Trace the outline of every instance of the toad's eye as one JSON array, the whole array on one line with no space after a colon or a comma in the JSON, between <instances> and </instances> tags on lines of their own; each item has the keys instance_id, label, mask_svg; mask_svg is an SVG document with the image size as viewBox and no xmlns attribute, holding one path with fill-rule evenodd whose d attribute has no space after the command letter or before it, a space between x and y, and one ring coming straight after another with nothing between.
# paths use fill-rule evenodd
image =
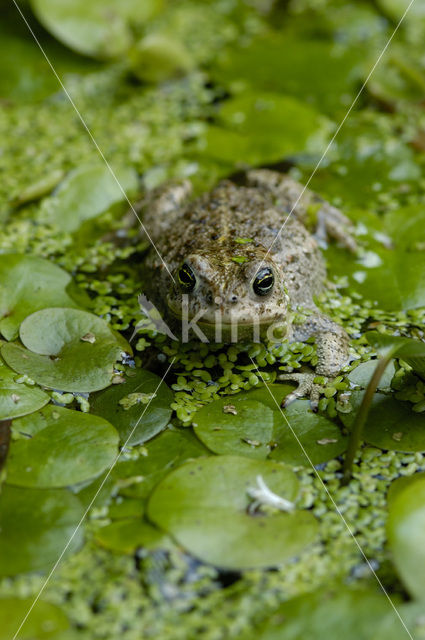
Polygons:
<instances>
[{"instance_id":1,"label":"toad's eye","mask_svg":"<svg viewBox=\"0 0 425 640\"><path fill-rule=\"evenodd\" d=\"M196 283L196 278L193 271L188 264L184 263L180 268L177 275L179 284L183 292L189 293L193 291L195 287Z\"/></svg>"},{"instance_id":2,"label":"toad's eye","mask_svg":"<svg viewBox=\"0 0 425 640\"><path fill-rule=\"evenodd\" d=\"M253 282L253 289L255 293L259 296L264 296L269 294L273 287L274 283L274 276L273 271L267 267L260 270L257 274Z\"/></svg>"}]
</instances>

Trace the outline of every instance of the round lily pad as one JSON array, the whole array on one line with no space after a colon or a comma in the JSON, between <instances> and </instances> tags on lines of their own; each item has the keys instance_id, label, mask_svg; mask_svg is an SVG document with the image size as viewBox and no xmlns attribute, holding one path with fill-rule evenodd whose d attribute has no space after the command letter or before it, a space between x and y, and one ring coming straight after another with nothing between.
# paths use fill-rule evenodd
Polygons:
<instances>
[{"instance_id":1,"label":"round lily pad","mask_svg":"<svg viewBox=\"0 0 425 640\"><path fill-rule=\"evenodd\" d=\"M108 516L112 521L138 518L139 519L144 516L145 508L145 504L141 499L123 497L119 494L111 503L110 499L108 506Z\"/></svg>"},{"instance_id":2,"label":"round lily pad","mask_svg":"<svg viewBox=\"0 0 425 640\"><path fill-rule=\"evenodd\" d=\"M218 399L198 411L195 415L193 422L195 434L215 453L231 453L257 458L269 457L292 464L309 466L309 462L297 439L301 442L302 446L313 464L320 464L341 454L346 448L347 438L343 436L339 427L327 418L311 412L309 400L297 400L284 409L280 410L280 404L293 387L283 384L272 384L244 393Z\"/></svg>"},{"instance_id":3,"label":"round lily pad","mask_svg":"<svg viewBox=\"0 0 425 640\"><path fill-rule=\"evenodd\" d=\"M19 632L19 640L46 640L49 638L54 638L56 634L69 628L69 622L67 616L56 606L48 602L38 600L34 606L34 598L15 598L9 597L0 599L0 618L2 622L0 629L0 640L11 640L15 635L31 607L31 614L27 619Z\"/></svg>"},{"instance_id":4,"label":"round lily pad","mask_svg":"<svg viewBox=\"0 0 425 640\"><path fill-rule=\"evenodd\" d=\"M53 263L39 257L16 254L5 254L0 256L0 332L8 341L17 338L20 323L31 313L46 307L78 307L77 303L68 295L66 288L71 284L71 276Z\"/></svg>"},{"instance_id":5,"label":"round lily pad","mask_svg":"<svg viewBox=\"0 0 425 640\"><path fill-rule=\"evenodd\" d=\"M265 515L260 511L253 513L248 511L251 500L247 491L257 487L259 475L270 490L281 497L293 502L298 492L298 482L294 472L279 463L233 456L213 456L188 462L169 474L155 489L148 503L148 518L172 536L175 540L191 553L205 562L229 569L244 569L279 565L300 552L317 537L317 523L312 513L300 511L289 513L279 512Z\"/></svg>"},{"instance_id":6,"label":"round lily pad","mask_svg":"<svg viewBox=\"0 0 425 640\"><path fill-rule=\"evenodd\" d=\"M58 39L64 44L84 55L102 58L110 58L122 55L132 42L132 28L133 23L142 24L149 19L162 7L162 0L145 0L141 3L136 0L127 0L118 3L111 0L91 0L90 4L82 0L63 0L59 3L54 0L31 0L31 5L35 13L44 26Z\"/></svg>"},{"instance_id":7,"label":"round lily pad","mask_svg":"<svg viewBox=\"0 0 425 640\"><path fill-rule=\"evenodd\" d=\"M13 425L13 434L19 438L12 441L7 464L7 484L30 487L63 487L83 482L95 477L112 465L118 453L118 435L114 427L102 418L77 411L50 405L40 411L15 421Z\"/></svg>"},{"instance_id":8,"label":"round lily pad","mask_svg":"<svg viewBox=\"0 0 425 640\"><path fill-rule=\"evenodd\" d=\"M93 399L91 406L92 413L103 417L111 422L118 430L121 442L126 442L134 428L129 443L130 445L139 444L145 442L163 430L168 423L172 413L170 406L173 401L173 394L167 385L156 375L143 369L135 370L129 369L125 381L97 394Z\"/></svg>"},{"instance_id":9,"label":"round lily pad","mask_svg":"<svg viewBox=\"0 0 425 640\"><path fill-rule=\"evenodd\" d=\"M54 223L63 231L74 232L86 221L95 218L116 204L126 202L126 194L134 194L138 187L138 176L134 169L127 167L115 170L115 174L119 183L115 179L108 167L104 163L85 166L81 166L69 173L60 184L53 197L49 202L49 215Z\"/></svg>"},{"instance_id":10,"label":"round lily pad","mask_svg":"<svg viewBox=\"0 0 425 640\"><path fill-rule=\"evenodd\" d=\"M274 612L273 616L260 627L254 636L260 640L298 640L302 639L329 640L343 637L347 640L369 640L376 637L375 632L381 620L388 614L390 607L387 599L378 589L348 588L339 584L338 588L323 589L287 600ZM400 623L397 627L399 634L398 638L404 637Z\"/></svg>"},{"instance_id":11,"label":"round lily pad","mask_svg":"<svg viewBox=\"0 0 425 640\"><path fill-rule=\"evenodd\" d=\"M420 213L398 207L392 216L390 228L381 227L380 233L392 239L394 246L383 245L375 241L369 244L370 250L356 259L333 246L326 251L326 256L333 273L350 278L350 284L364 297L375 302L380 309L392 310L402 310L414 309L425 306L425 264L421 248L415 248L415 244L423 242L422 235L424 230L422 210L419 206ZM402 141L395 143L391 153L386 144L370 140L370 145L375 147L377 154L373 154L367 159L363 156L358 168L369 175L374 175L374 180L379 181L383 188L391 188L390 183L388 187L384 186L388 176L397 174L401 168L411 166L414 172L419 167L409 158L412 149L405 149ZM347 165L353 178L350 190L357 184L356 191L364 200L365 194L359 187L368 182L366 175L354 175L358 172L347 157ZM406 246L406 238L402 231L416 218L417 228L408 231L411 246ZM352 141L360 138L368 140L362 131L352 132L349 135ZM413 175L405 178L405 181L418 179ZM397 167L389 168L394 161L401 164ZM368 166L370 161L379 163L374 167ZM384 170L386 174L381 177L377 174ZM380 153L384 154L382 158L378 158Z\"/></svg>"},{"instance_id":12,"label":"round lily pad","mask_svg":"<svg viewBox=\"0 0 425 640\"><path fill-rule=\"evenodd\" d=\"M34 182L30 182L26 187L22 189L12 201L13 207L19 207L27 203L39 200L51 193L54 188L60 183L64 176L64 171L60 169L56 169Z\"/></svg>"},{"instance_id":13,"label":"round lily pad","mask_svg":"<svg viewBox=\"0 0 425 640\"><path fill-rule=\"evenodd\" d=\"M347 438L341 433L341 429L333 422L326 417L312 412L309 400L299 399L291 404L284 411L285 418L275 408L276 414L275 425L273 435L273 448L269 458L283 461L290 464L308 466L321 464L340 455L347 448ZM277 399L282 398L282 392L275 388L271 390ZM269 402L273 402L269 393Z\"/></svg>"},{"instance_id":14,"label":"round lily pad","mask_svg":"<svg viewBox=\"0 0 425 640\"><path fill-rule=\"evenodd\" d=\"M349 373L347 377L350 382L359 387L366 388L374 372L377 365L377 360L370 360L359 365ZM378 384L378 389L389 389L391 386L391 382L395 372L395 367L393 362L391 361L387 366Z\"/></svg>"},{"instance_id":15,"label":"round lily pad","mask_svg":"<svg viewBox=\"0 0 425 640\"><path fill-rule=\"evenodd\" d=\"M130 63L130 67L133 74L142 81L155 83L162 82L174 77L182 75L190 71L194 65L193 59L180 41L170 38L169 34L165 35L157 34L149 34L135 44L130 50L128 55Z\"/></svg>"},{"instance_id":16,"label":"round lily pad","mask_svg":"<svg viewBox=\"0 0 425 640\"><path fill-rule=\"evenodd\" d=\"M115 362L120 359L123 351L131 353L131 348L123 338L111 330L104 320L86 311L66 308L52 308L40 310L27 317L22 323L20 329L20 336L25 348L17 344L3 344L1 351L2 355L11 368L20 373L26 374L41 385L64 391L89 392L105 388L111 384Z\"/></svg>"},{"instance_id":17,"label":"round lily pad","mask_svg":"<svg viewBox=\"0 0 425 640\"><path fill-rule=\"evenodd\" d=\"M149 442L137 452L133 450L130 460L121 455L96 498L96 505L108 506L108 513L112 519L127 517L143 516L144 511L144 502L151 493L154 487L173 469L190 459L208 455L208 450L193 434L188 428L168 428ZM87 486L79 488L78 495L83 504L88 505L105 479L103 474ZM120 508L116 505L110 505L110 494L117 495L117 500L125 499L125 504ZM139 511L128 513L129 500L139 505ZM122 508L124 516L117 514Z\"/></svg>"},{"instance_id":18,"label":"round lily pad","mask_svg":"<svg viewBox=\"0 0 425 640\"><path fill-rule=\"evenodd\" d=\"M393 397L380 393L376 393L373 398L370 410L363 431L363 437L366 442L383 449L407 452L414 452L425 451L425 415L413 412L410 403L397 400ZM354 410L350 413L341 415L341 419L349 430L353 423L357 410L361 403L364 393L363 391L353 391L350 400Z\"/></svg>"},{"instance_id":19,"label":"round lily pad","mask_svg":"<svg viewBox=\"0 0 425 640\"><path fill-rule=\"evenodd\" d=\"M240 163L253 165L281 160L284 156L290 156L303 151L315 153L327 140L330 130L330 122L311 106L290 96L269 92L262 92L257 90L244 93L224 102L218 114L218 122L220 126L209 125L206 131L204 155L224 163ZM288 122L292 122L289 129Z\"/></svg>"},{"instance_id":20,"label":"round lily pad","mask_svg":"<svg viewBox=\"0 0 425 640\"><path fill-rule=\"evenodd\" d=\"M412 595L419 600L424 600L425 586L425 550L423 542L423 538L425 527L425 477L423 473L416 479L394 494L389 505L389 515L387 527L389 542L394 562L403 581Z\"/></svg>"},{"instance_id":21,"label":"round lily pad","mask_svg":"<svg viewBox=\"0 0 425 640\"><path fill-rule=\"evenodd\" d=\"M36 386L30 386L24 383L19 383L14 380L18 377L15 371L6 366L4 363L0 362L0 420L4 420L28 414L36 411L48 403L50 398L46 393Z\"/></svg>"},{"instance_id":22,"label":"round lily pad","mask_svg":"<svg viewBox=\"0 0 425 640\"><path fill-rule=\"evenodd\" d=\"M410 476L401 476L394 480L392 482L388 490L387 497L386 495L387 504L390 505L392 501L398 494L398 493L406 488L411 484L416 482L420 479L425 479L425 473L421 472Z\"/></svg>"},{"instance_id":23,"label":"round lily pad","mask_svg":"<svg viewBox=\"0 0 425 640\"><path fill-rule=\"evenodd\" d=\"M49 570L54 564L73 534L83 514L82 505L76 497L66 489L27 489L7 485L2 487L0 498L0 576L11 576L30 571ZM68 552L75 551L82 543L83 531L79 528L68 548Z\"/></svg>"},{"instance_id":24,"label":"round lily pad","mask_svg":"<svg viewBox=\"0 0 425 640\"><path fill-rule=\"evenodd\" d=\"M208 455L208 451L200 441L187 429L167 429L147 444L145 455L141 455L136 459L119 461L113 471L112 476L118 481L120 488L120 495L136 498L147 498L158 483L174 468L178 467L186 461L193 458Z\"/></svg>"},{"instance_id":25,"label":"round lily pad","mask_svg":"<svg viewBox=\"0 0 425 640\"><path fill-rule=\"evenodd\" d=\"M416 24L418 26L423 24L425 13L424 3L420 2L418 4L412 3L411 7L409 7L409 0L378 0L377 5L379 7L385 12L384 15L388 15L395 21L399 21L404 14L407 8L409 8L409 12L405 15L406 24L411 26Z\"/></svg>"},{"instance_id":26,"label":"round lily pad","mask_svg":"<svg viewBox=\"0 0 425 640\"><path fill-rule=\"evenodd\" d=\"M425 344L422 340L411 338L382 334L373 331L364 334L368 341L382 356L388 359L393 358L398 358L402 359L410 365L414 371L425 378ZM392 363L387 365L387 369Z\"/></svg>"},{"instance_id":27,"label":"round lily pad","mask_svg":"<svg viewBox=\"0 0 425 640\"><path fill-rule=\"evenodd\" d=\"M229 398L222 398L204 407L196 413L193 424L194 430L199 439L212 451L219 454L233 454L262 459L266 458L270 451L270 443L273 437L274 416L272 410L263 403L249 399L250 394L242 394Z\"/></svg>"},{"instance_id":28,"label":"round lily pad","mask_svg":"<svg viewBox=\"0 0 425 640\"><path fill-rule=\"evenodd\" d=\"M393 610L388 611L387 615L380 620L374 635L374 640L400 640L403 638L409 637L406 632L406 626L414 640L423 640L425 633L424 604L419 601L412 601L407 603L403 603L397 606L397 613ZM400 622L400 616L403 621L404 625Z\"/></svg>"},{"instance_id":29,"label":"round lily pad","mask_svg":"<svg viewBox=\"0 0 425 640\"><path fill-rule=\"evenodd\" d=\"M334 116L342 106L345 110L354 96L354 92L359 76L359 53L355 47L344 47L336 54L333 41L314 34L308 30L292 29L289 24L287 29L281 28L276 31L261 32L247 42L243 41L238 45L224 50L210 72L220 85L239 82L254 87L261 97L261 89L272 90L283 95L292 95L298 97L305 104L313 104L323 113L328 113Z\"/></svg>"}]
</instances>

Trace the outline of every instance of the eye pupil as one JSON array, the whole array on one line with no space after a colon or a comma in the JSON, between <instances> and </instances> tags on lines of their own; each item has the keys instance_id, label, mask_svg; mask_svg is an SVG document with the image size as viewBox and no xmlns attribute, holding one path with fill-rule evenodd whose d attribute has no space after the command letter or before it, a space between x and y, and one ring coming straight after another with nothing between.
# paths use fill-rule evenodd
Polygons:
<instances>
[{"instance_id":1,"label":"eye pupil","mask_svg":"<svg viewBox=\"0 0 425 640\"><path fill-rule=\"evenodd\" d=\"M274 275L272 270L268 267L259 271L256 276L253 283L253 289L256 294L260 296L266 295L272 290L274 283Z\"/></svg>"},{"instance_id":2,"label":"eye pupil","mask_svg":"<svg viewBox=\"0 0 425 640\"><path fill-rule=\"evenodd\" d=\"M181 287L183 291L188 292L192 292L196 284L196 278L191 268L185 262L180 268L178 272L178 280Z\"/></svg>"}]
</instances>

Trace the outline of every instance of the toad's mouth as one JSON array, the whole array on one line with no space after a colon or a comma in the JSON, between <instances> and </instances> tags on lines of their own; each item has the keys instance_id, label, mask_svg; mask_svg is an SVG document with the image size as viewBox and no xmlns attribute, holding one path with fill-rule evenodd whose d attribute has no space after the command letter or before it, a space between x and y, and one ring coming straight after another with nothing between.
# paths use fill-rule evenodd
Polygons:
<instances>
[{"instance_id":1,"label":"toad's mouth","mask_svg":"<svg viewBox=\"0 0 425 640\"><path fill-rule=\"evenodd\" d=\"M288 324L288 320L282 313L276 314L255 314L240 316L225 314L206 312L202 314L189 315L185 318L180 309L176 312L170 305L169 310L175 324L172 328L179 333L186 334L192 331L196 332L197 328L210 339L215 339L220 341L219 336L226 340L238 341L238 338L247 339L251 336L256 342L255 337L264 336L269 328L273 327L273 337L276 339L283 339L287 336Z\"/></svg>"},{"instance_id":2,"label":"toad's mouth","mask_svg":"<svg viewBox=\"0 0 425 640\"><path fill-rule=\"evenodd\" d=\"M284 325L285 321L281 314L265 315L260 313L256 314L240 316L221 313L216 313L212 314L207 311L203 313L188 314L185 318L180 309L177 311L170 306L169 311L175 319L202 326L213 328L219 325L223 327L230 328L235 325L248 327L257 325L262 326L268 326L279 321Z\"/></svg>"},{"instance_id":3,"label":"toad's mouth","mask_svg":"<svg viewBox=\"0 0 425 640\"><path fill-rule=\"evenodd\" d=\"M232 321L223 319L220 322L210 321L202 319L196 322L197 325L206 327L213 328L219 325L223 327L223 329L231 329L232 326L251 327L257 325L263 327L267 327L276 322L278 317L271 317L273 318L250 319L248 320L235 318L231 320ZM284 321L281 319L282 325Z\"/></svg>"}]
</instances>

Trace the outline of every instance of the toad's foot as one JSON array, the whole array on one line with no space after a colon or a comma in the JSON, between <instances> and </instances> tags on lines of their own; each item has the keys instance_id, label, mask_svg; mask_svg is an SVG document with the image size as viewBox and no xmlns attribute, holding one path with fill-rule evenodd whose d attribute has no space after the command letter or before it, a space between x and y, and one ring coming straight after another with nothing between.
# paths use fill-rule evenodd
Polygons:
<instances>
[{"instance_id":1,"label":"toad's foot","mask_svg":"<svg viewBox=\"0 0 425 640\"><path fill-rule=\"evenodd\" d=\"M323 247L327 247L327 238L332 238L336 240L351 251L356 251L357 247L356 241L352 234L352 222L337 209L317 196L315 199L320 207L317 213L317 225L315 235L319 243Z\"/></svg>"},{"instance_id":2,"label":"toad's foot","mask_svg":"<svg viewBox=\"0 0 425 640\"><path fill-rule=\"evenodd\" d=\"M307 372L301 373L293 372L295 373L282 374L277 377L278 380L289 380L298 382L298 387L284 398L281 404L281 407L285 408L295 400L299 398L305 397L309 398L311 407L314 412L318 412L318 405L321 393L323 392L323 387L320 385L313 382L317 375L316 373L311 373Z\"/></svg>"}]
</instances>

